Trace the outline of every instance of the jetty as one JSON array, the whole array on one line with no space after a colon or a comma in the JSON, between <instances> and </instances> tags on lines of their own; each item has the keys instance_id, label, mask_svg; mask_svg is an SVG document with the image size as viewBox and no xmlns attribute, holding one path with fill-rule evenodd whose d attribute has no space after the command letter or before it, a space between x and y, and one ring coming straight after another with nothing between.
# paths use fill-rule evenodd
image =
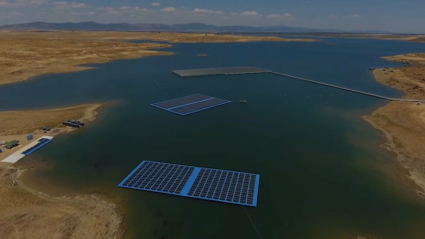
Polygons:
<instances>
[{"instance_id":1,"label":"jetty","mask_svg":"<svg viewBox=\"0 0 425 239\"><path fill-rule=\"evenodd\" d=\"M305 78L291 75L283 73L276 72L269 70L256 67L245 66L243 67L236 67L214 68L196 69L176 70L172 71L181 77L205 76L222 75L248 74L256 74L267 73L285 77L311 83L333 88L350 92L368 96L381 99L390 101L409 102L414 102L418 103L422 102L425 103L425 100L414 99L410 99L394 98L371 93L350 88L322 82L315 80Z\"/></svg>"},{"instance_id":2,"label":"jetty","mask_svg":"<svg viewBox=\"0 0 425 239\"><path fill-rule=\"evenodd\" d=\"M410 99L406 99L394 98L383 96L367 92L353 89L345 87L335 85L318 81L309 79L281 73L270 71L269 73L294 79L325 86L342 90L350 92L356 93L373 97L385 100L391 101L412 102L425 102L425 100Z\"/></svg>"},{"instance_id":3,"label":"jetty","mask_svg":"<svg viewBox=\"0 0 425 239\"><path fill-rule=\"evenodd\" d=\"M34 152L49 143L53 140L53 137L49 136L43 136L38 139L30 143L12 154L0 162L11 163L15 163L17 162L24 157Z\"/></svg>"}]
</instances>

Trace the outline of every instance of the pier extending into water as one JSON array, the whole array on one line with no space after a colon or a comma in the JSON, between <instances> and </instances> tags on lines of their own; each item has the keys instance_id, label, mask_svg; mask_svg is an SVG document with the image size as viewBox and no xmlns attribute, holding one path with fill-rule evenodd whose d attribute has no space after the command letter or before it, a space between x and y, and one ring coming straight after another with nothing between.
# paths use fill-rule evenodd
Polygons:
<instances>
[{"instance_id":1,"label":"pier extending into water","mask_svg":"<svg viewBox=\"0 0 425 239\"><path fill-rule=\"evenodd\" d=\"M286 77L307 82L320 85L338 89L346 91L364 95L381 99L390 101L409 102L425 102L425 100L411 99L404 99L388 97L376 94L335 85L305 78L300 77L268 70L255 67L230 67L226 68L217 68L199 69L177 70L172 71L181 77L198 76L226 75L241 74L251 74L268 73L272 74Z\"/></svg>"},{"instance_id":2,"label":"pier extending into water","mask_svg":"<svg viewBox=\"0 0 425 239\"><path fill-rule=\"evenodd\" d=\"M34 152L49 143L53 140L53 137L49 136L43 136L38 139L32 142L13 153L6 158L1 161L0 162L9 163L15 163L17 162L24 157Z\"/></svg>"},{"instance_id":3,"label":"pier extending into water","mask_svg":"<svg viewBox=\"0 0 425 239\"><path fill-rule=\"evenodd\" d=\"M269 72L269 73L282 76L299 80L316 84L325 86L342 90L350 92L356 93L373 97L390 101L411 102L425 102L425 100L409 99L405 99L393 98L379 95L349 88L335 85L327 83L317 81L304 78L276 72L270 71Z\"/></svg>"}]
</instances>

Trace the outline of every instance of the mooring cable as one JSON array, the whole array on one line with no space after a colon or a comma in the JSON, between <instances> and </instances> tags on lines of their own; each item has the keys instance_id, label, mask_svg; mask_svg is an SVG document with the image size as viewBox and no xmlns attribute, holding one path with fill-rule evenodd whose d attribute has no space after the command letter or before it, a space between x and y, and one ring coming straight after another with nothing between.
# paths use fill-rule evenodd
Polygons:
<instances>
[{"instance_id":1,"label":"mooring cable","mask_svg":"<svg viewBox=\"0 0 425 239\"><path fill-rule=\"evenodd\" d=\"M245 207L246 206L242 206L246 213L249 219L258 235L260 239L262 239L262 237L254 223L248 212Z\"/></svg>"}]
</instances>

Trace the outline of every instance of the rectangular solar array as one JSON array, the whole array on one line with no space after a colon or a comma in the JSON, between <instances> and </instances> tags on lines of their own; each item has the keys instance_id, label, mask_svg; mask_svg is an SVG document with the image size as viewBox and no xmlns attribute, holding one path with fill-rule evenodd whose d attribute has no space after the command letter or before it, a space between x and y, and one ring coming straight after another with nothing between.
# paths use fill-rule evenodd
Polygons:
<instances>
[{"instance_id":1,"label":"rectangular solar array","mask_svg":"<svg viewBox=\"0 0 425 239\"><path fill-rule=\"evenodd\" d=\"M32 153L45 145L51 142L53 140L49 138L40 138L37 143L37 144L26 150L22 152L22 154L27 155L31 154Z\"/></svg>"},{"instance_id":2,"label":"rectangular solar array","mask_svg":"<svg viewBox=\"0 0 425 239\"><path fill-rule=\"evenodd\" d=\"M247 173L182 165L173 164L149 161L143 161L118 185L119 187L140 190L162 193L194 198L234 204L256 207L259 183L259 175Z\"/></svg>"},{"instance_id":3,"label":"rectangular solar array","mask_svg":"<svg viewBox=\"0 0 425 239\"><path fill-rule=\"evenodd\" d=\"M213 97L200 94L195 94L175 99L157 103L151 104L152 106L174 113L184 116L190 114L194 113L211 108L229 103L231 102L229 101Z\"/></svg>"},{"instance_id":4,"label":"rectangular solar array","mask_svg":"<svg viewBox=\"0 0 425 239\"><path fill-rule=\"evenodd\" d=\"M269 72L268 70L263 69L255 67L228 67L226 68L213 68L197 69L175 70L173 72L181 77L198 76L204 76L221 75L242 74L264 73Z\"/></svg>"}]
</instances>

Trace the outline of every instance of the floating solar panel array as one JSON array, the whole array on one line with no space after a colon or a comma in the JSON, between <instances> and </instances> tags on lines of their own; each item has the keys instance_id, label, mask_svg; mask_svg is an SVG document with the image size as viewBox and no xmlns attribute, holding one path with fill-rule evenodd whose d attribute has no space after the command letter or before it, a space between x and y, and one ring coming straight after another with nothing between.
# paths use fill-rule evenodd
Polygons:
<instances>
[{"instance_id":1,"label":"floating solar panel array","mask_svg":"<svg viewBox=\"0 0 425 239\"><path fill-rule=\"evenodd\" d=\"M24 157L34 152L49 143L53 140L53 137L49 136L43 136L38 139L31 142L29 144L24 146L1 161L1 162L10 163L15 163L17 162Z\"/></svg>"},{"instance_id":2,"label":"floating solar panel array","mask_svg":"<svg viewBox=\"0 0 425 239\"><path fill-rule=\"evenodd\" d=\"M213 68L197 69L175 70L173 72L181 77L198 76L203 76L222 75L243 74L265 73L270 71L268 70L267 70L255 67L228 67L226 68Z\"/></svg>"},{"instance_id":3,"label":"floating solar panel array","mask_svg":"<svg viewBox=\"0 0 425 239\"><path fill-rule=\"evenodd\" d=\"M177 114L184 116L190 114L222 105L229 103L231 102L229 101L213 97L200 94L191 95L171 100L161 102L152 104L151 105L158 108Z\"/></svg>"},{"instance_id":4,"label":"floating solar panel array","mask_svg":"<svg viewBox=\"0 0 425 239\"><path fill-rule=\"evenodd\" d=\"M143 161L118 185L119 187L181 196L220 202L256 207L260 175L240 172L181 165L150 161Z\"/></svg>"},{"instance_id":5,"label":"floating solar panel array","mask_svg":"<svg viewBox=\"0 0 425 239\"><path fill-rule=\"evenodd\" d=\"M37 143L37 144L22 152L22 154L27 155L31 154L32 153L42 147L48 143L49 143L53 140L50 138L40 138Z\"/></svg>"}]
</instances>

